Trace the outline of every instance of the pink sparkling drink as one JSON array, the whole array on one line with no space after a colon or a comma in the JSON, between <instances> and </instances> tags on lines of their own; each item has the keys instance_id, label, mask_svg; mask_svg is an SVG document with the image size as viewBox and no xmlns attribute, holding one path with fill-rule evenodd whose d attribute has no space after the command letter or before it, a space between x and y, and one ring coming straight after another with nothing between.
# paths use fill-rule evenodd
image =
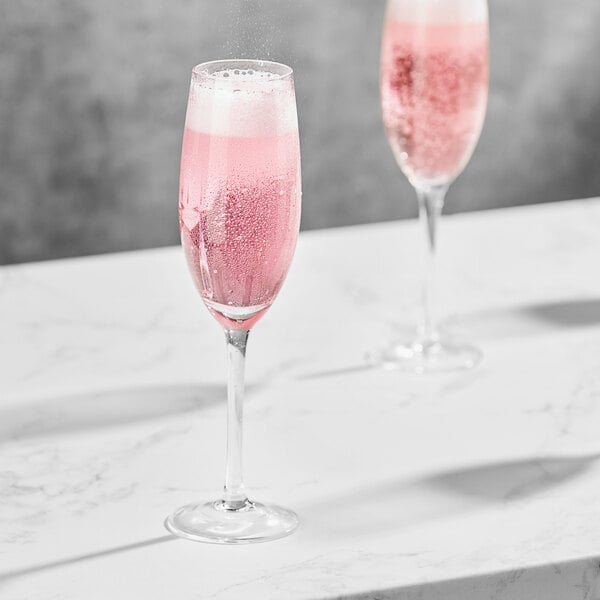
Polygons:
<instances>
[{"instance_id":1,"label":"pink sparkling drink","mask_svg":"<svg viewBox=\"0 0 600 600\"><path fill-rule=\"evenodd\" d=\"M437 185L451 182L464 168L474 151L483 123L487 101L488 77L488 35L487 14L484 3L465 0L455 0L442 2L397 0L390 2L383 33L381 72L381 95L383 119L389 141L397 161L413 185Z\"/></svg>"},{"instance_id":2,"label":"pink sparkling drink","mask_svg":"<svg viewBox=\"0 0 600 600\"><path fill-rule=\"evenodd\" d=\"M419 209L419 220L425 234L425 244L422 255L423 283L422 292L422 315L415 339L406 343L397 341L371 357L372 362L386 368L411 370L419 373L448 371L473 368L481 358L481 352L470 344L458 343L439 330L436 324L434 262L437 245L437 229L449 187L466 166L474 150L482 128L487 102L489 59L488 9L487 0L387 0L381 50L380 73L380 87L383 122L390 145L398 164L416 192Z\"/></svg>"},{"instance_id":3,"label":"pink sparkling drink","mask_svg":"<svg viewBox=\"0 0 600 600\"><path fill-rule=\"evenodd\" d=\"M212 78L199 81L192 79L182 148L179 210L182 241L193 280L209 310L226 329L249 329L264 313L274 300L285 278L293 256L299 228L301 200L300 155L294 90L266 71L228 69L214 74Z\"/></svg>"},{"instance_id":4,"label":"pink sparkling drink","mask_svg":"<svg viewBox=\"0 0 600 600\"><path fill-rule=\"evenodd\" d=\"M293 73L289 65L261 60L228 59L205 62L193 68L182 148L180 176L179 217L183 248L192 278L205 304L224 330L227 353L227 434L225 480L220 497L182 505L166 518L165 527L173 534L188 540L221 544L243 544L273 540L289 535L297 529L300 520L293 511L279 505L251 500L244 484L242 464L245 357L250 330L273 302L281 287L290 266L299 230L301 194L300 156Z\"/></svg>"}]
</instances>

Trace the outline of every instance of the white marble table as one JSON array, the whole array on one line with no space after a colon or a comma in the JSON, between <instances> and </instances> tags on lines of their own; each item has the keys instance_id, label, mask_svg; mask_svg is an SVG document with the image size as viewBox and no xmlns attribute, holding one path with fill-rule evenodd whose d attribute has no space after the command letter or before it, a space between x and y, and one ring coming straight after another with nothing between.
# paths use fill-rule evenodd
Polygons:
<instances>
[{"instance_id":1,"label":"white marble table","mask_svg":"<svg viewBox=\"0 0 600 600\"><path fill-rule=\"evenodd\" d=\"M447 217L443 223L439 272L447 327L481 345L485 361L473 372L425 377L365 368L364 353L409 330L417 314L419 273L414 249L419 240L415 221L303 233L291 274L276 304L254 331L249 348L245 438L246 479L255 497L295 507L303 522L297 534L273 543L236 547L199 544L170 538L162 526L165 515L180 504L216 494L222 485L225 434L223 336L192 288L180 249L174 248L0 268L0 596L1 600L248 599L592 600L600 594L600 199Z\"/></svg>"}]
</instances>

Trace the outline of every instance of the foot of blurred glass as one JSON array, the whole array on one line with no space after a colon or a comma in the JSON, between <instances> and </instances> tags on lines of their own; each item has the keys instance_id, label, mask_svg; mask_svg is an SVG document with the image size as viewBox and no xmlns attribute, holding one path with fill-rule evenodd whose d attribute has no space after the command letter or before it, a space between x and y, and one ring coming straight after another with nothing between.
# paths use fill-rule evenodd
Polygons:
<instances>
[{"instance_id":1,"label":"foot of blurred glass","mask_svg":"<svg viewBox=\"0 0 600 600\"><path fill-rule=\"evenodd\" d=\"M482 355L480 350L470 345L458 343L443 339L437 339L432 341L425 342L417 341L411 344L395 344L381 351L369 355L368 360L374 366L379 366L386 369L407 371L421 374L433 372L450 372L470 369L474 367L480 362Z\"/></svg>"},{"instance_id":2,"label":"foot of blurred glass","mask_svg":"<svg viewBox=\"0 0 600 600\"><path fill-rule=\"evenodd\" d=\"M262 542L284 537L294 532L300 524L297 515L288 509L273 505L267 505L246 501L244 506L235 510L226 509L222 500L183 506L166 519L165 524L168 531L177 536L196 541L220 544L242 544Z\"/></svg>"}]
</instances>

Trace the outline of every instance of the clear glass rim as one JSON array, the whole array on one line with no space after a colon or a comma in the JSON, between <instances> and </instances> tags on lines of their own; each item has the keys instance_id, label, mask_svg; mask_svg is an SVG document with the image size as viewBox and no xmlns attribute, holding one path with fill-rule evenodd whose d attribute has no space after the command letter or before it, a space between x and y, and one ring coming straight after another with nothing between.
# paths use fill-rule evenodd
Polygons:
<instances>
[{"instance_id":1,"label":"clear glass rim","mask_svg":"<svg viewBox=\"0 0 600 600\"><path fill-rule=\"evenodd\" d=\"M273 61L257 59L221 59L200 63L193 67L192 72L192 78L213 80L222 83L227 81L227 80L217 76L216 73L225 69L237 68L242 69L252 69L265 71L269 71L273 76L263 80L254 78L253 83L264 83L266 84L291 78L293 75L293 69L289 66L283 63Z\"/></svg>"}]
</instances>

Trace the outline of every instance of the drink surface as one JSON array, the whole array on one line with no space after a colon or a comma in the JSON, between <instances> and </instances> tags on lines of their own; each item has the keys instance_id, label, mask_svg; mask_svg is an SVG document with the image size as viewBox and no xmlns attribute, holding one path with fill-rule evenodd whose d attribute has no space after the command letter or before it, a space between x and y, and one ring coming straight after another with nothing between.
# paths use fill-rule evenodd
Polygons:
<instances>
[{"instance_id":1,"label":"drink surface","mask_svg":"<svg viewBox=\"0 0 600 600\"><path fill-rule=\"evenodd\" d=\"M246 77L237 88L233 71L225 87L216 83L191 89L183 141L180 180L180 228L187 261L196 286L209 309L225 328L251 327L272 303L286 276L294 251L299 227L301 186L299 146L293 89L276 80L272 85Z\"/></svg>"},{"instance_id":2,"label":"drink surface","mask_svg":"<svg viewBox=\"0 0 600 600\"><path fill-rule=\"evenodd\" d=\"M389 141L397 161L413 185L432 185L449 183L464 169L475 147L483 124L487 100L488 78L488 28L486 20L480 20L477 12L464 15L459 2L453 4L454 12L447 10L448 22L439 21L440 13L430 20L432 13L412 11L414 20L401 20L397 3L389 10L384 28L381 65L381 96L383 119ZM430 0L417 6L432 8L435 2ZM471 3L480 8L484 3Z\"/></svg>"}]
</instances>

